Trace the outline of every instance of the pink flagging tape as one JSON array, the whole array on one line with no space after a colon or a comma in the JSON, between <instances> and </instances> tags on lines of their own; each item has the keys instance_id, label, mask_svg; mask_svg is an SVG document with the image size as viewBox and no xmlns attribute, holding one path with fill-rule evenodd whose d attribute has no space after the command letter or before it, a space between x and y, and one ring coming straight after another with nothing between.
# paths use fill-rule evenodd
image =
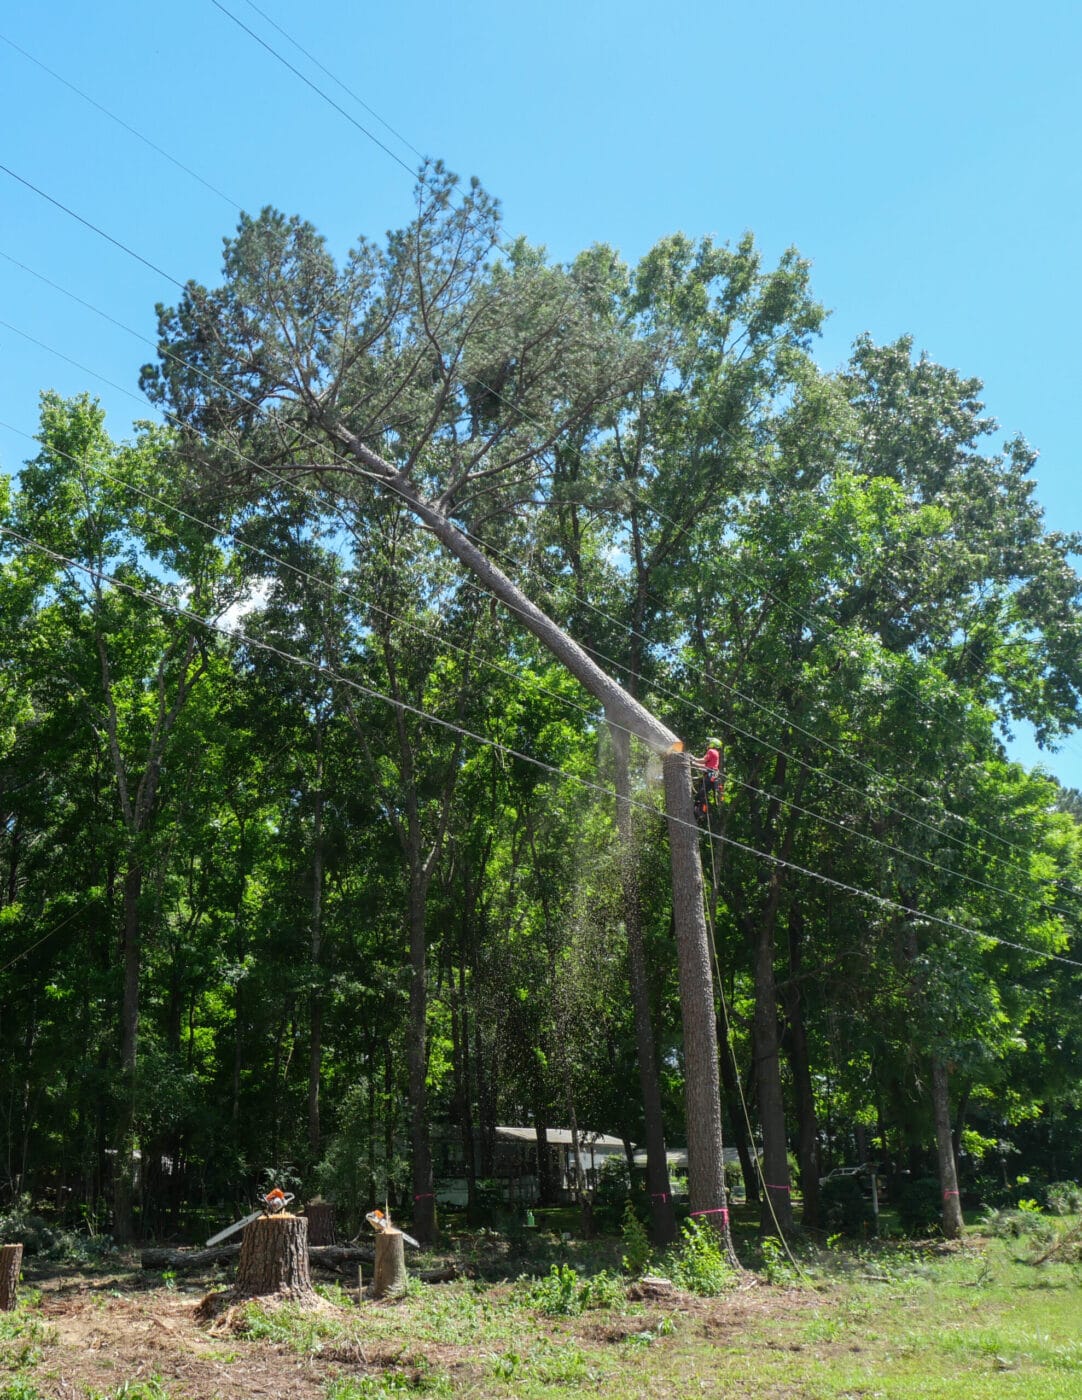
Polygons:
<instances>
[{"instance_id":1,"label":"pink flagging tape","mask_svg":"<svg viewBox=\"0 0 1082 1400\"><path fill-rule=\"evenodd\" d=\"M789 1193L791 1189L789 1185L785 1184L778 1184L764 1183L767 1189L772 1190L782 1191Z\"/></svg>"},{"instance_id":2,"label":"pink flagging tape","mask_svg":"<svg viewBox=\"0 0 1082 1400\"><path fill-rule=\"evenodd\" d=\"M419 1194L415 1194L413 1198L416 1201L427 1199L433 1199L434 1197L433 1193L423 1193Z\"/></svg>"},{"instance_id":3,"label":"pink flagging tape","mask_svg":"<svg viewBox=\"0 0 1082 1400\"><path fill-rule=\"evenodd\" d=\"M722 1216L724 1221L727 1222L729 1218L729 1212L727 1207L721 1207L690 1212L692 1217L702 1216L714 1214L718 1214Z\"/></svg>"},{"instance_id":4,"label":"pink flagging tape","mask_svg":"<svg viewBox=\"0 0 1082 1400\"><path fill-rule=\"evenodd\" d=\"M943 1192L943 1198L944 1200L952 1196L959 1196L959 1190L948 1190Z\"/></svg>"}]
</instances>

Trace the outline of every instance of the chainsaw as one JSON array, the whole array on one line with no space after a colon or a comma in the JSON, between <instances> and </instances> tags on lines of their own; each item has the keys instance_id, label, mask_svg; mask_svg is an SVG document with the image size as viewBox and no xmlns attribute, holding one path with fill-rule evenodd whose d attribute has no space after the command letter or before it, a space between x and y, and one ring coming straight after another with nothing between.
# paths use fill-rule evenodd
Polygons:
<instances>
[{"instance_id":1,"label":"chainsaw","mask_svg":"<svg viewBox=\"0 0 1082 1400\"><path fill-rule=\"evenodd\" d=\"M292 1193L285 1193L279 1188L275 1188L259 1199L259 1204L256 1209L206 1241L206 1247L211 1247L242 1229L260 1217L280 1214L295 1198Z\"/></svg>"},{"instance_id":2,"label":"chainsaw","mask_svg":"<svg viewBox=\"0 0 1082 1400\"><path fill-rule=\"evenodd\" d=\"M378 1234L385 1233L394 1230L401 1234L404 1242L417 1249L421 1248L420 1244L411 1236L392 1224L390 1216L377 1208L366 1214L366 1220Z\"/></svg>"}]
</instances>

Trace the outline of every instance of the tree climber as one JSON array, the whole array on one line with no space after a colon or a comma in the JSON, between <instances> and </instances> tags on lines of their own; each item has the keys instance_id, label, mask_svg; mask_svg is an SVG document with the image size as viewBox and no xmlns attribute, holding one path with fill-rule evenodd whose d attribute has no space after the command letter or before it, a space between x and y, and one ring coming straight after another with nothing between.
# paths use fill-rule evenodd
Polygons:
<instances>
[{"instance_id":1,"label":"tree climber","mask_svg":"<svg viewBox=\"0 0 1082 1400\"><path fill-rule=\"evenodd\" d=\"M720 801L723 790L720 776L721 744L720 738L709 738L706 753L701 757L690 757L691 767L701 773L694 794L694 809L697 821L706 821L709 797L713 793L716 806Z\"/></svg>"}]
</instances>

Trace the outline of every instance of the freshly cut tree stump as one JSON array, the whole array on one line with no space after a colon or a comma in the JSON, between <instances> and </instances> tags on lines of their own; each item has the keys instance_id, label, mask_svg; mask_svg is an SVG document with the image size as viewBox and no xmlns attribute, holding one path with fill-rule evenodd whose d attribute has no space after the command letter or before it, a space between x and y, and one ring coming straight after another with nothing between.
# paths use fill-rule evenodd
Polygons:
<instances>
[{"instance_id":1,"label":"freshly cut tree stump","mask_svg":"<svg viewBox=\"0 0 1082 1400\"><path fill-rule=\"evenodd\" d=\"M393 1227L385 1229L376 1236L374 1276L371 1291L371 1298L398 1297L406 1293L407 1285L403 1233Z\"/></svg>"},{"instance_id":2,"label":"freshly cut tree stump","mask_svg":"<svg viewBox=\"0 0 1082 1400\"><path fill-rule=\"evenodd\" d=\"M305 1216L308 1221L308 1238L310 1246L325 1246L337 1244L336 1230L335 1207L333 1203L322 1201L312 1201L305 1206Z\"/></svg>"},{"instance_id":3,"label":"freshly cut tree stump","mask_svg":"<svg viewBox=\"0 0 1082 1400\"><path fill-rule=\"evenodd\" d=\"M3 1245L0 1249L0 1311L10 1311L16 1308L17 1290L23 1252L23 1243Z\"/></svg>"},{"instance_id":4,"label":"freshly cut tree stump","mask_svg":"<svg viewBox=\"0 0 1082 1400\"><path fill-rule=\"evenodd\" d=\"M236 1283L233 1290L238 1298L256 1298L279 1295L301 1303L314 1302L317 1298L311 1283L308 1254L308 1221L303 1217L282 1213L262 1217L250 1223L243 1231Z\"/></svg>"},{"instance_id":5,"label":"freshly cut tree stump","mask_svg":"<svg viewBox=\"0 0 1082 1400\"><path fill-rule=\"evenodd\" d=\"M242 1332L247 1327L244 1305L256 1300L268 1307L280 1303L289 1303L306 1309L325 1310L328 1306L312 1286L309 1268L306 1218L280 1213L258 1218L245 1227L240 1248L236 1282L230 1290L209 1293L195 1309L196 1320L219 1327L228 1325Z\"/></svg>"}]
</instances>

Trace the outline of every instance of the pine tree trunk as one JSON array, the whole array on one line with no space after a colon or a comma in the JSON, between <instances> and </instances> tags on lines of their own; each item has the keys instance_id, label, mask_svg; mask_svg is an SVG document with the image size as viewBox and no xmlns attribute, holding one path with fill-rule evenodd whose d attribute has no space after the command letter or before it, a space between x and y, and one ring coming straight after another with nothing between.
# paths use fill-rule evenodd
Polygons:
<instances>
[{"instance_id":1,"label":"pine tree trunk","mask_svg":"<svg viewBox=\"0 0 1082 1400\"><path fill-rule=\"evenodd\" d=\"M689 761L683 752L671 752L663 758L666 813L668 819L680 996L684 1038L685 1094L689 1168L689 1191L692 1214L720 1231L729 1260L738 1267L731 1239L725 1188L717 1042L713 982L706 922L698 830L694 820Z\"/></svg>"},{"instance_id":2,"label":"pine tree trunk","mask_svg":"<svg viewBox=\"0 0 1082 1400\"><path fill-rule=\"evenodd\" d=\"M260 1297L281 1295L299 1303L314 1302L317 1297L311 1283L308 1254L308 1221L303 1217L287 1214L260 1217L246 1227L243 1234L234 1294L238 1297Z\"/></svg>"},{"instance_id":3,"label":"pine tree trunk","mask_svg":"<svg viewBox=\"0 0 1082 1400\"><path fill-rule=\"evenodd\" d=\"M3 1245L0 1249L0 1311L12 1311L16 1308L18 1286L23 1250L23 1243Z\"/></svg>"},{"instance_id":4,"label":"pine tree trunk","mask_svg":"<svg viewBox=\"0 0 1082 1400\"><path fill-rule=\"evenodd\" d=\"M628 951L629 978L644 1119L644 1134L647 1158L647 1189L651 1214L651 1237L656 1246L665 1246L676 1238L676 1227L665 1146L661 1097L650 1011L646 957L638 876L638 862L630 798L630 734L620 726L609 725L614 748L623 909Z\"/></svg>"},{"instance_id":5,"label":"pine tree trunk","mask_svg":"<svg viewBox=\"0 0 1082 1400\"><path fill-rule=\"evenodd\" d=\"M420 868L420 851L410 851L409 923L410 971L409 1017L407 1029L407 1060L409 1089L413 1200L413 1232L422 1244L430 1243L436 1236L436 1218L433 1169L426 1082L427 1070L427 968L426 887Z\"/></svg>"},{"instance_id":6,"label":"pine tree trunk","mask_svg":"<svg viewBox=\"0 0 1082 1400\"><path fill-rule=\"evenodd\" d=\"M404 1252L404 1240L401 1231L389 1228L376 1236L376 1244L372 1297L377 1300L386 1297L398 1297L405 1293L407 1286L407 1277Z\"/></svg>"}]
</instances>

